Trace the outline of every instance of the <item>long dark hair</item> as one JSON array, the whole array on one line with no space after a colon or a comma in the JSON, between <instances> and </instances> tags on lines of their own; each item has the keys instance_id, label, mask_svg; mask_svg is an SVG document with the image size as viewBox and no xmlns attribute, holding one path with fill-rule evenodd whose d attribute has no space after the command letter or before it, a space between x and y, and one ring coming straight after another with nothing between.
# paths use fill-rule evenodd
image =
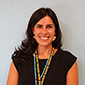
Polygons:
<instances>
[{"instance_id":1,"label":"long dark hair","mask_svg":"<svg viewBox=\"0 0 85 85\"><path fill-rule=\"evenodd\" d=\"M38 44L34 38L33 37L34 34L33 33L32 29L38 21L47 15L50 17L52 18L50 19L52 19L56 29L55 28L56 36L55 34L56 38L52 43L52 45L54 48L58 48L62 46L61 39L62 36L61 33L58 20L56 15L53 10L52 10L49 8L39 8L39 9L35 11L32 15L30 19L27 27L26 34L27 38L23 40L21 45L20 45L18 49L15 49L15 51L13 55L11 56L17 56L17 60L21 61L25 61L29 59L28 58L32 57L33 54L35 49L37 48Z\"/></svg>"}]
</instances>

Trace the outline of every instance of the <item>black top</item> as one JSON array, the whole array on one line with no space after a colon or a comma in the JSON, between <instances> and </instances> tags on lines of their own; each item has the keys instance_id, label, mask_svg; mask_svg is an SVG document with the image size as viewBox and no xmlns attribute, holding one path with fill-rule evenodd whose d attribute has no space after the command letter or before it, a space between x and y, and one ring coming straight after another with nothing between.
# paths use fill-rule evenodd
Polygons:
<instances>
[{"instance_id":1,"label":"black top","mask_svg":"<svg viewBox=\"0 0 85 85\"><path fill-rule=\"evenodd\" d=\"M63 51L63 50L59 48L58 50L53 57L49 68L44 81L44 85L66 85L66 77L67 73L72 66L75 62L77 58L72 54L71 53L67 51ZM12 59L16 68L19 73L19 81L18 85L35 85L35 81L34 78L35 80L34 71L34 58L33 56L30 58L29 59L25 64L16 63L16 58L18 57L14 56L16 57L12 57ZM40 69L40 71L41 73L43 69L46 62L46 59L39 59Z\"/></svg>"}]
</instances>

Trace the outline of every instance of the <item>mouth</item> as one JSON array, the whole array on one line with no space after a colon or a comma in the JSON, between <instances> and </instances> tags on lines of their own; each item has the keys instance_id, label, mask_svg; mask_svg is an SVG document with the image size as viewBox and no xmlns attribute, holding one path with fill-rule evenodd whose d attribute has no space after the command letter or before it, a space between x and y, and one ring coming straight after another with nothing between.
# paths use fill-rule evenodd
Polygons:
<instances>
[{"instance_id":1,"label":"mouth","mask_svg":"<svg viewBox=\"0 0 85 85\"><path fill-rule=\"evenodd\" d=\"M47 39L51 37L48 36L44 36L46 37L42 36L40 36L38 37L42 40L49 40Z\"/></svg>"}]
</instances>

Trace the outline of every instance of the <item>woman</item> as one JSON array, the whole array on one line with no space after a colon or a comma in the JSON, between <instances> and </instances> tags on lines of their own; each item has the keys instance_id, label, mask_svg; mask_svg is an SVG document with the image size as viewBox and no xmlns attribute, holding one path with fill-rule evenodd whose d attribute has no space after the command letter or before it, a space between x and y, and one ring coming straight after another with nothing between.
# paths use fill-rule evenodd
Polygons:
<instances>
[{"instance_id":1,"label":"woman","mask_svg":"<svg viewBox=\"0 0 85 85\"><path fill-rule=\"evenodd\" d=\"M76 57L69 52L61 49L62 44L61 41L61 32L60 30L58 21L55 13L49 8L41 8L37 10L36 10L31 17L29 21L28 26L26 33L27 37L25 40L23 40L21 45L17 51L16 49L14 53L12 56L12 62L10 68L9 74L8 76L7 85L43 85L78 85L78 71Z\"/></svg>"}]
</instances>

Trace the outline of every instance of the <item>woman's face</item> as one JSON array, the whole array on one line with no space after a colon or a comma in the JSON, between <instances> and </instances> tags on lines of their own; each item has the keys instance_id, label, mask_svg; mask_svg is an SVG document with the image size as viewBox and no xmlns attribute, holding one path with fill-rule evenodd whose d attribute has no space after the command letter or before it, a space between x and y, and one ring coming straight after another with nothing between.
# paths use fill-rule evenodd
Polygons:
<instances>
[{"instance_id":1,"label":"woman's face","mask_svg":"<svg viewBox=\"0 0 85 85\"><path fill-rule=\"evenodd\" d=\"M35 36L35 38L39 46L40 45L45 46L52 45L52 41L55 34L55 26L51 18L52 17L46 16L44 17L38 21L35 25L33 29L33 32Z\"/></svg>"}]
</instances>

